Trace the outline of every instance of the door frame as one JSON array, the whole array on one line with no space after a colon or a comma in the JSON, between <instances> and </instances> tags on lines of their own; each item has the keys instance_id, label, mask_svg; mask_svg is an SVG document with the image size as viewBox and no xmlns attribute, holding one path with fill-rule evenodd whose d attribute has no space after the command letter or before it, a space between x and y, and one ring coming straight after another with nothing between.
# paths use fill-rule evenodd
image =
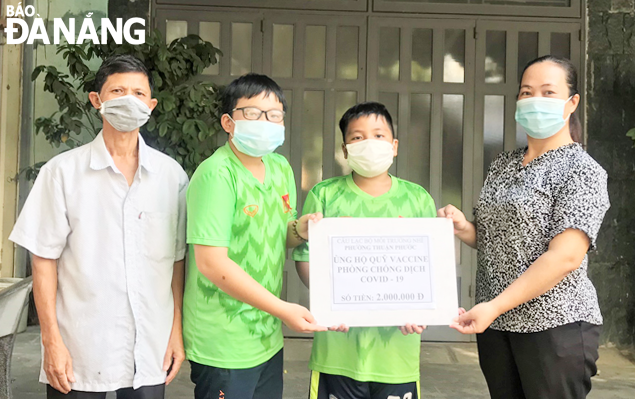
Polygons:
<instances>
[{"instance_id":1,"label":"door frame","mask_svg":"<svg viewBox=\"0 0 635 399\"><path fill-rule=\"evenodd\" d=\"M291 78L273 77L285 91L292 91L290 121L290 130L295 133L289 136L280 152L287 157L295 173L296 185L298 193L297 209L300 213L303 206L302 171L304 145L302 133L304 100L303 95L305 91L324 91L324 112L322 162L322 179L332 177L336 161L333 155L337 150L336 146L337 140L336 133L337 121L327 116L335 114L337 93L341 91L357 92L357 101L363 101L366 96L367 24L365 16L285 14L266 12L263 15L263 73L272 77L273 24L292 24L294 28L293 72ZM358 78L354 80L344 80L336 78L336 65L327 63L324 78L310 79L304 78L305 58L305 27L312 25L326 26L326 60L336 58L336 29L340 26L359 26L358 49ZM284 269L286 276L282 294L283 299L308 304L308 291L301 282L295 270L295 262L287 257ZM283 326L284 337L295 337L310 338L312 334L297 333Z\"/></svg>"},{"instance_id":2,"label":"door frame","mask_svg":"<svg viewBox=\"0 0 635 399\"><path fill-rule=\"evenodd\" d=\"M443 131L443 96L454 94L463 95L463 136L462 199L463 207L473 203L473 179L471 167L474 153L472 135L467 133L473 130L475 38L473 34L475 27L475 19L443 20L432 18L397 18L371 17L369 22L368 57L368 75L367 84L368 100L377 100L380 92L399 92L399 98L398 121L399 119L398 136L402 144L407 144L409 127L411 94L431 94L430 149L430 186L426 188L430 193L438 207L445 205L442 201ZM377 75L379 63L379 36L381 27L400 27L400 81L381 81ZM411 82L411 46L412 30L418 28L432 29L432 77L430 82ZM464 79L462 83L449 83L443 81L445 34L445 29L461 29L465 31ZM466 245L457 240L457 284L460 306L469 307L473 306L472 290L472 277L476 259L474 251ZM422 340L431 341L469 341L470 337L445 327L430 327L422 336ZM408 164L408 154L403 150L397 158L397 175L403 177Z\"/></svg>"},{"instance_id":3,"label":"door frame","mask_svg":"<svg viewBox=\"0 0 635 399\"><path fill-rule=\"evenodd\" d=\"M515 16L538 17L546 15L557 17L579 18L582 13L583 0L571 0L569 7L545 6L517 5L510 4L506 5L494 4L469 4L454 2L448 4L444 4L439 0L435 3L425 2L417 2L405 0L373 0L373 11L432 14L441 13L451 14L488 15Z\"/></svg>"},{"instance_id":4,"label":"door frame","mask_svg":"<svg viewBox=\"0 0 635 399\"><path fill-rule=\"evenodd\" d=\"M259 35L254 33L252 50L262 49L259 56L252 55L253 71L271 74L271 34L273 23L307 24L309 20L321 25L326 21L335 24L345 21L366 21L366 31L360 30L360 43L363 34L366 39L365 46L360 45L359 68L365 68L366 85L361 89L338 83L299 84L294 78L275 78L285 90L294 90L292 108L302 109L302 95L296 95L295 90L315 89L325 91L325 102L328 92L335 90L358 91L358 100L375 100L383 90L399 93L399 138L407 140L411 93L431 94L430 191L437 205L441 207L441 180L443 137L443 120L442 95L447 94L460 94L464 96L463 113L463 145L462 208L468 213L477 202L484 176L483 163L483 95L500 93L484 82L485 30L494 26L502 30L520 30L523 26L532 27L538 23L544 24L554 31L570 32L572 58L577 58L582 102L580 109L582 123L586 122L584 118L584 100L586 77L586 67L583 57L585 53L585 15L569 18L489 15L483 16L462 14L404 15L368 10L364 12L350 11L342 12L287 9L281 12L262 9L244 9L210 6L167 6L167 0L155 0L159 9L153 8L154 25L165 32L165 17L172 19L206 21L205 15L221 13L231 18L253 23L255 28L262 21ZM378 40L379 26L393 26L408 30L415 28L445 29L455 27L465 30L465 77L463 83L446 83L442 81L443 57L433 56L433 71L437 71L431 82L393 82L389 84L377 80L378 46L373 46ZM473 306L477 256L475 251L463 244L459 246L460 264L456 274L463 280L469 278L469 284L462 283L459 290L462 306ZM506 70L505 151L515 143L516 127L512 116L515 106L515 96L508 94L517 91L515 71L508 63ZM431 328L421 338L430 341L473 341L475 336L464 336L444 328ZM302 137L289 137L289 160L295 171L301 170ZM400 76L410 76L410 41L400 40ZM333 165L327 159L335 148L329 137L323 152L323 178L332 177ZM302 124L300 111L291 119L291 130L300 131ZM408 153L402 152L396 162L397 170L407 167ZM549 44L545 34L539 34L539 54L543 54ZM231 49L230 35L224 30L221 35L221 47ZM433 50L444 46L443 35L433 34ZM329 133L335 131L335 121L325 117L324 127ZM294 69L303 68L304 58L294 52ZM293 262L289 261L284 268L288 279L294 272ZM221 58L221 72L230 65L228 54ZM300 294L287 285L284 289L290 299ZM228 76L213 79L220 84L228 84L234 77ZM188 33L198 33L198 23L188 23ZM334 104L325 104L324 116L333 114ZM285 336L310 336L285 330ZM302 43L302 37L294 34L295 44ZM301 185L299 172L296 176L298 189ZM334 40L334 36L327 34L327 41ZM506 57L517 57L508 50ZM579 36L573 33L579 29Z\"/></svg>"},{"instance_id":5,"label":"door frame","mask_svg":"<svg viewBox=\"0 0 635 399\"><path fill-rule=\"evenodd\" d=\"M23 51L23 44L13 45L7 45L2 37L0 48L0 207L0 277L13 277L23 272L15 260L15 244L8 239L10 233L17 218L18 192L18 181L17 177L19 170L20 138L23 73L22 67ZM18 0L9 0L3 4L17 6ZM3 7L0 13L3 17L6 11Z\"/></svg>"}]
</instances>

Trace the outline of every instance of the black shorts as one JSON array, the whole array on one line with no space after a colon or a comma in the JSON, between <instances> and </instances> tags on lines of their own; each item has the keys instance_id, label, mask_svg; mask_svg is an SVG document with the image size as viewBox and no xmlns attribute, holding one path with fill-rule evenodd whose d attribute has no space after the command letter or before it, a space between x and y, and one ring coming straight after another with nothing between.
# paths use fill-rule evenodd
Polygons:
<instances>
[{"instance_id":1,"label":"black shorts","mask_svg":"<svg viewBox=\"0 0 635 399\"><path fill-rule=\"evenodd\" d=\"M373 382L362 382L343 376L322 373L312 370L309 399L420 399L420 385L418 381L409 383L399 384L389 384Z\"/></svg>"},{"instance_id":2,"label":"black shorts","mask_svg":"<svg viewBox=\"0 0 635 399\"><path fill-rule=\"evenodd\" d=\"M195 385L195 399L282 399L283 385L283 350L280 350L277 354L263 364L247 369L226 369L209 366L190 361L191 365L191 380Z\"/></svg>"}]
</instances>

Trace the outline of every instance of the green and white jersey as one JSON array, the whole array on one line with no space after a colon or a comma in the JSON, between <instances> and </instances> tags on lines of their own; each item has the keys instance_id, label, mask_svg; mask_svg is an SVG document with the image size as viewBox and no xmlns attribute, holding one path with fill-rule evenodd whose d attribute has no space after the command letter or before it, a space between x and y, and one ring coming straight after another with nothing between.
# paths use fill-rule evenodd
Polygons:
<instances>
[{"instance_id":1,"label":"green and white jersey","mask_svg":"<svg viewBox=\"0 0 635 399\"><path fill-rule=\"evenodd\" d=\"M292 169L285 158L276 154L267 155L262 158L266 171L264 183L260 183L242 164L227 144L202 163L193 175L187 194L187 242L190 246L183 310L183 334L187 359L206 365L222 368L235 369L251 368L266 362L283 347L281 321L269 314L229 296L212 283L198 270L195 259L193 245L228 247L228 256L259 283L276 296L280 295L283 279L283 270L286 254L287 223L296 217L296 189Z\"/></svg>"},{"instance_id":2,"label":"green and white jersey","mask_svg":"<svg viewBox=\"0 0 635 399\"><path fill-rule=\"evenodd\" d=\"M405 337L397 327L384 327L358 328L352 327L348 333L332 332L319 332L315 334L309 367L313 370L329 374L341 375L360 381L368 381L392 384L398 384L419 381L420 337L417 333ZM374 197L361 190L355 183L351 174L326 180L318 184L309 192L303 210L305 214L321 212L327 217L401 217L408 218L436 216L436 208L433 200L426 190L419 185L391 176L392 186L388 192L378 197ZM293 251L293 259L297 261L309 261L309 244L303 244Z\"/></svg>"}]
</instances>

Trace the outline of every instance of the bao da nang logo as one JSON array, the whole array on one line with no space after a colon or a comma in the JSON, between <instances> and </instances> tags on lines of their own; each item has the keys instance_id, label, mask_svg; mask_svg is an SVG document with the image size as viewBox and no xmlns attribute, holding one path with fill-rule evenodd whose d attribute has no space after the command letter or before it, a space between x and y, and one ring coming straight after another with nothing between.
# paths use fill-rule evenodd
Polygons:
<instances>
[{"instance_id":1,"label":"bao da nang logo","mask_svg":"<svg viewBox=\"0 0 635 399\"><path fill-rule=\"evenodd\" d=\"M131 18L124 22L122 18L118 18L113 22L107 18L101 18L101 35L98 35L94 22L90 17L93 15L89 12L79 28L78 35L75 18L70 18L67 25L62 18L54 18L52 26L53 32L53 44L60 44L60 39L62 35L69 44L80 44L90 40L95 44L106 44L110 37L116 44L122 44L124 39L129 44L137 45L145 43L145 20L141 18ZM32 44L36 40L40 40L45 44L52 44L44 20L37 14L34 5L29 5L23 8L19 2L17 6L7 6L7 19L5 31L7 44L19 44L23 43ZM30 28L23 17L34 17ZM138 25L142 26L139 30Z\"/></svg>"}]
</instances>

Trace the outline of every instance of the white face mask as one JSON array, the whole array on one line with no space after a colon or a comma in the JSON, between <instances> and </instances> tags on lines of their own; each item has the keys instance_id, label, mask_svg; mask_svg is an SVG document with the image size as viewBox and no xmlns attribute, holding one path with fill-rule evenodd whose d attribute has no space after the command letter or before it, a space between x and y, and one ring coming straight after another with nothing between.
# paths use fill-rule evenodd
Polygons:
<instances>
[{"instance_id":1,"label":"white face mask","mask_svg":"<svg viewBox=\"0 0 635 399\"><path fill-rule=\"evenodd\" d=\"M285 135L285 126L266 121L254 120L239 120L235 121L230 117L235 124L232 141L236 147L241 153L254 157L261 157L271 153L284 143Z\"/></svg>"},{"instance_id":2,"label":"white face mask","mask_svg":"<svg viewBox=\"0 0 635 399\"><path fill-rule=\"evenodd\" d=\"M369 178L375 177L387 171L393 163L394 157L394 151L393 144L383 140L371 139L367 139L360 142L345 145L348 153L347 161L349 165L355 172L361 176Z\"/></svg>"},{"instance_id":3,"label":"white face mask","mask_svg":"<svg viewBox=\"0 0 635 399\"><path fill-rule=\"evenodd\" d=\"M100 112L104 119L118 131L123 132L130 132L144 125L148 120L152 111L145 103L135 96L131 95L124 95L126 96L118 97L101 103ZM101 99L98 94L100 101Z\"/></svg>"}]
</instances>

